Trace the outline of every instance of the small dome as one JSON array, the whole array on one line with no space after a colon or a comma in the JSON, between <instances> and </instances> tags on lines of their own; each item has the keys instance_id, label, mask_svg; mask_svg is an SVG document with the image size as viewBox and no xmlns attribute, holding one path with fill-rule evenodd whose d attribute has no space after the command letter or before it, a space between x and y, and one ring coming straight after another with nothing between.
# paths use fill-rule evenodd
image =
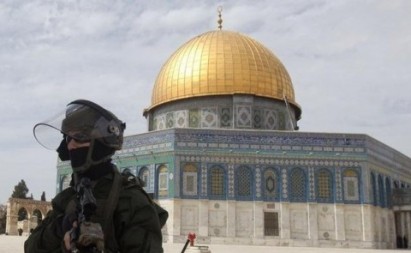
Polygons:
<instances>
[{"instance_id":1,"label":"small dome","mask_svg":"<svg viewBox=\"0 0 411 253\"><path fill-rule=\"evenodd\" d=\"M148 110L168 102L189 98L205 96L244 94L265 97L283 101L285 96L290 104L294 105L296 109L296 118L300 118L301 110L295 99L294 91L289 74L278 58L268 49L254 39L236 32L218 30L204 33L192 39L180 47L166 62L158 75L153 89L151 105Z\"/></svg>"}]
</instances>

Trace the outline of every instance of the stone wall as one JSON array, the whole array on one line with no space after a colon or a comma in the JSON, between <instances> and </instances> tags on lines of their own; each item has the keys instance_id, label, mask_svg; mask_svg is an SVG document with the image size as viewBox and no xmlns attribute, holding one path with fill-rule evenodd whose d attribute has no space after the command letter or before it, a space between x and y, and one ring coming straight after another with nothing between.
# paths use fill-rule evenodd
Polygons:
<instances>
[{"instance_id":1,"label":"stone wall","mask_svg":"<svg viewBox=\"0 0 411 253\"><path fill-rule=\"evenodd\" d=\"M169 237L174 242L184 242L187 237L188 233L196 233L198 243L206 243L243 244L261 245L292 246L339 247L380 248L395 248L394 217L392 211L372 206L350 205L342 204L292 203L244 202L237 201L191 200L177 200L172 206L169 202L166 206L171 218L168 223L173 225L173 230ZM278 213L279 234L275 236L267 236L264 229L267 225L263 215L268 212Z\"/></svg>"}]
</instances>

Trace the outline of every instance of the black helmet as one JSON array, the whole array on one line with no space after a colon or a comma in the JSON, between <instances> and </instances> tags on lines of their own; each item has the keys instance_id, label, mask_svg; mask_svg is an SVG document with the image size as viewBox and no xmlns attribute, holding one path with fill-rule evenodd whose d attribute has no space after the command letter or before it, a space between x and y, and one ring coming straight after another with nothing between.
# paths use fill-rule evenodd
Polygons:
<instances>
[{"instance_id":1,"label":"black helmet","mask_svg":"<svg viewBox=\"0 0 411 253\"><path fill-rule=\"evenodd\" d=\"M65 117L62 121L61 126L61 132L78 140L83 141L99 140L104 145L115 150L120 150L123 143L123 134L125 127L125 123L121 122L113 113L90 101L84 100L76 100L70 103L69 103L66 109Z\"/></svg>"},{"instance_id":2,"label":"black helmet","mask_svg":"<svg viewBox=\"0 0 411 253\"><path fill-rule=\"evenodd\" d=\"M87 161L82 165L73 169L78 172L84 172L91 166L107 160L113 155L115 151L122 149L123 139L123 135L126 125L111 112L92 102L87 100L75 100L67 105L66 110L49 120L35 125L33 129L34 136L39 143L46 148L55 150L58 146L59 157L63 160L69 160L68 153L65 141L62 142L61 133L65 137L70 137L80 142L90 142L90 149L87 157ZM61 156L61 148L65 149L66 155ZM59 130L57 131L48 131L51 129Z\"/></svg>"}]
</instances>

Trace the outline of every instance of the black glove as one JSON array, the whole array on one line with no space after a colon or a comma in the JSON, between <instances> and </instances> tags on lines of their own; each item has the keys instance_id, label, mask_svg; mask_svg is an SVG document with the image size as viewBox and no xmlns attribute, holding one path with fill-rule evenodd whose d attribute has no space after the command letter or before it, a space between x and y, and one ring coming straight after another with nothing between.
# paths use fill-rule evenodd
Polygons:
<instances>
[{"instance_id":1,"label":"black glove","mask_svg":"<svg viewBox=\"0 0 411 253\"><path fill-rule=\"evenodd\" d=\"M77 213L70 213L72 214L65 215L62 222L62 229L63 235L67 232L71 230L73 227L73 223L78 220L78 218Z\"/></svg>"}]
</instances>

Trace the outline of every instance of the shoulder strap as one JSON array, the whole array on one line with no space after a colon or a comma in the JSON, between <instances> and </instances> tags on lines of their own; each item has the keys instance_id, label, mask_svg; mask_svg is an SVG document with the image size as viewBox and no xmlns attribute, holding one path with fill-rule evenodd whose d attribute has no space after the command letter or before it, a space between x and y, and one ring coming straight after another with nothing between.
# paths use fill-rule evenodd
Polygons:
<instances>
[{"instance_id":1,"label":"shoulder strap","mask_svg":"<svg viewBox=\"0 0 411 253\"><path fill-rule=\"evenodd\" d=\"M119 199L119 194L121 189L122 183L121 176L119 172L118 172L116 168L113 168L114 175L112 187L105 205L104 218L104 227L103 227L105 238L107 238L106 241L110 246L110 249L115 250L117 253L118 245L115 238L113 225L113 215Z\"/></svg>"}]
</instances>

